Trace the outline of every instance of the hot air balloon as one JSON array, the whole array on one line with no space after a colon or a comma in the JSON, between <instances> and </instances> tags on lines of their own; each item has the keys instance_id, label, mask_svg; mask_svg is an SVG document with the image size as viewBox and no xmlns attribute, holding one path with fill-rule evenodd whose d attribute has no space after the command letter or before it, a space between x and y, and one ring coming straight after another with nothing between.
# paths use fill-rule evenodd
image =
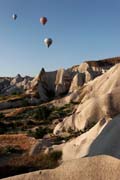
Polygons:
<instances>
[{"instance_id":1,"label":"hot air balloon","mask_svg":"<svg viewBox=\"0 0 120 180\"><path fill-rule=\"evenodd\" d=\"M40 23L43 25L45 25L47 21L47 18L45 17L41 17L40 19Z\"/></svg>"},{"instance_id":2,"label":"hot air balloon","mask_svg":"<svg viewBox=\"0 0 120 180\"><path fill-rule=\"evenodd\" d=\"M44 44L49 48L52 43L53 42L51 38L45 38L44 40Z\"/></svg>"},{"instance_id":3,"label":"hot air balloon","mask_svg":"<svg viewBox=\"0 0 120 180\"><path fill-rule=\"evenodd\" d=\"M12 16L13 20L16 20L17 18L17 14L13 14Z\"/></svg>"}]
</instances>

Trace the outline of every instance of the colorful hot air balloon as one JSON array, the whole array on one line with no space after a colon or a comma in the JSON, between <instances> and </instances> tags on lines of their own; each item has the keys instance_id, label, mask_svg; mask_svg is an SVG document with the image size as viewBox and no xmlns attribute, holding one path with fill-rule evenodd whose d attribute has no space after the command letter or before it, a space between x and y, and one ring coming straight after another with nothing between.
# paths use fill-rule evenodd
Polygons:
<instances>
[{"instance_id":1,"label":"colorful hot air balloon","mask_svg":"<svg viewBox=\"0 0 120 180\"><path fill-rule=\"evenodd\" d=\"M13 14L12 16L13 20L16 20L17 18L17 14Z\"/></svg>"},{"instance_id":2,"label":"colorful hot air balloon","mask_svg":"<svg viewBox=\"0 0 120 180\"><path fill-rule=\"evenodd\" d=\"M45 25L47 21L47 18L45 17L41 17L40 19L40 23L43 25Z\"/></svg>"},{"instance_id":3,"label":"colorful hot air balloon","mask_svg":"<svg viewBox=\"0 0 120 180\"><path fill-rule=\"evenodd\" d=\"M45 38L44 40L44 44L49 48L52 43L53 42L51 38Z\"/></svg>"}]
</instances>

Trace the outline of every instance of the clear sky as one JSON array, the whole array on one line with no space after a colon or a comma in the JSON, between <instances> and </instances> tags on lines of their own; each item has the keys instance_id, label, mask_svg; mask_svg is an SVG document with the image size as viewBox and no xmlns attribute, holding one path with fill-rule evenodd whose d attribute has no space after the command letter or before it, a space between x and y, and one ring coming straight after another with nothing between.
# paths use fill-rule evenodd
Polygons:
<instances>
[{"instance_id":1,"label":"clear sky","mask_svg":"<svg viewBox=\"0 0 120 180\"><path fill-rule=\"evenodd\" d=\"M79 64L85 60L93 60L116 56L120 56L120 0L0 0L0 76L14 76L18 73L25 75L30 75L32 76L38 74L41 68L44 67L46 71L50 71L55 70L62 67L66 68L76 64ZM49 37L53 39L53 45L49 49L44 46L43 41L45 37ZM48 19L48 23L43 27L39 22L39 18L42 16L46 16ZM13 13L17 13L18 17L16 21L13 21L11 17Z\"/></svg>"}]
</instances>

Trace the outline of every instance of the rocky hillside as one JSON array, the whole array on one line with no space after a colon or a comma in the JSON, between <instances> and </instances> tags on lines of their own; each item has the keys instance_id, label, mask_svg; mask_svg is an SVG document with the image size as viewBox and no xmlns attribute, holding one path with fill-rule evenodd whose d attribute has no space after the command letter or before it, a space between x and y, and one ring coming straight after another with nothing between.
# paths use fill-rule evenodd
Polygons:
<instances>
[{"instance_id":1,"label":"rocky hillside","mask_svg":"<svg viewBox=\"0 0 120 180\"><path fill-rule=\"evenodd\" d=\"M44 158L51 157L51 153L55 152L54 157L55 158L61 155L61 161L55 161L55 166L62 162L61 166L54 170L35 172L37 173L31 173L27 175L20 176L19 179L44 179L48 177L52 180L54 176L56 179L64 179L68 178L68 173L72 180L78 177L84 180L90 179L92 177L99 177L95 174L88 174L93 173L99 160L103 166L102 170L100 165L97 168L100 173L101 180L109 178L110 169L112 168L116 169L120 161L108 156L112 156L116 158L120 158L120 141L119 143L120 118L120 57L107 59L96 61L86 61L80 64L67 69L61 69L51 72L46 72L44 68L42 68L39 74L33 78L26 76L25 78L18 75L14 78L0 78L0 115L1 119L0 121L1 125L0 132L2 134L21 133L34 138L34 144L27 152L27 157L21 156L24 160L17 160L22 162L21 163L16 171L21 167L27 170L23 172L28 172L32 169L35 170L47 168L54 168L53 164L49 167L44 164L44 167L36 161L38 160L36 156L40 153L45 154ZM36 162L29 167L25 159L29 159L30 156L30 164L32 158ZM87 167L88 171L84 172L81 166ZM74 165L78 163L79 169ZM99 155L108 155L106 156L97 157ZM105 163L108 162L108 169ZM17 174L12 172L12 176ZM1 177L6 177L4 173ZM105 167L107 170L105 173L104 169ZM9 169L9 173L11 176L11 172ZM115 178L118 178L117 173ZM96 157L90 158L92 156L96 156ZM70 160L68 163L64 162ZM71 173L72 171L76 173Z\"/></svg>"}]
</instances>

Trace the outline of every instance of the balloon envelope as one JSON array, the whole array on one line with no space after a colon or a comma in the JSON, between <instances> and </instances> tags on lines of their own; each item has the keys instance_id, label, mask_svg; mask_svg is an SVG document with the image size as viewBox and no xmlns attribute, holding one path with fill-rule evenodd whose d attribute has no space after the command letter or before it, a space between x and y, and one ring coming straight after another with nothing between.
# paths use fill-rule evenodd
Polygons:
<instances>
[{"instance_id":1,"label":"balloon envelope","mask_svg":"<svg viewBox=\"0 0 120 180\"><path fill-rule=\"evenodd\" d=\"M49 48L52 43L53 42L51 38L45 38L44 40L44 44Z\"/></svg>"},{"instance_id":2,"label":"balloon envelope","mask_svg":"<svg viewBox=\"0 0 120 180\"><path fill-rule=\"evenodd\" d=\"M17 15L15 14L12 15L13 20L16 20L17 19Z\"/></svg>"},{"instance_id":3,"label":"balloon envelope","mask_svg":"<svg viewBox=\"0 0 120 180\"><path fill-rule=\"evenodd\" d=\"M43 25L45 25L47 21L47 18L45 17L41 17L40 19L40 23Z\"/></svg>"}]
</instances>

